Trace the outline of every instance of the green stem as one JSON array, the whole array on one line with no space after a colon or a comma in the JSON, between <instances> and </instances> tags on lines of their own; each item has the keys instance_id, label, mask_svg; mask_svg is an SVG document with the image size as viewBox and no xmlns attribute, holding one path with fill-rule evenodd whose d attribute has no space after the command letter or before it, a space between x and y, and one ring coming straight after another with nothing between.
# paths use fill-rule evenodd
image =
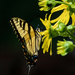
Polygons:
<instances>
[{"instance_id":1,"label":"green stem","mask_svg":"<svg viewBox=\"0 0 75 75\"><path fill-rule=\"evenodd\" d=\"M73 4L75 1L73 0Z\"/></svg>"},{"instance_id":2,"label":"green stem","mask_svg":"<svg viewBox=\"0 0 75 75\"><path fill-rule=\"evenodd\" d=\"M67 31L69 35L74 41L75 43L75 36L73 35L67 30Z\"/></svg>"},{"instance_id":3,"label":"green stem","mask_svg":"<svg viewBox=\"0 0 75 75\"><path fill-rule=\"evenodd\" d=\"M64 2L58 1L49 1L48 4L54 3L57 4L64 4L70 6L70 4Z\"/></svg>"},{"instance_id":4,"label":"green stem","mask_svg":"<svg viewBox=\"0 0 75 75\"><path fill-rule=\"evenodd\" d=\"M70 6L70 4L64 2L58 1L54 1L59 4L64 4Z\"/></svg>"},{"instance_id":5,"label":"green stem","mask_svg":"<svg viewBox=\"0 0 75 75\"><path fill-rule=\"evenodd\" d=\"M75 49L75 44L74 47Z\"/></svg>"}]
</instances>

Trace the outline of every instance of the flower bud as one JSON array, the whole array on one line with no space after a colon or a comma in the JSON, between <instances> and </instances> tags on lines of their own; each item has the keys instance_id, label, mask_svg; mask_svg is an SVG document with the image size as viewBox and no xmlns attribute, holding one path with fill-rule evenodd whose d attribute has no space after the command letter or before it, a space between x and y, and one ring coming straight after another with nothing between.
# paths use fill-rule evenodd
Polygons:
<instances>
[{"instance_id":1,"label":"flower bud","mask_svg":"<svg viewBox=\"0 0 75 75\"><path fill-rule=\"evenodd\" d=\"M75 1L74 3L70 2L69 3L69 7L66 9L71 12L69 13L70 17L74 12L75 14Z\"/></svg>"},{"instance_id":2,"label":"flower bud","mask_svg":"<svg viewBox=\"0 0 75 75\"><path fill-rule=\"evenodd\" d=\"M41 8L40 7L40 11L49 11L51 9L56 5L55 0L39 0L38 4Z\"/></svg>"},{"instance_id":3,"label":"flower bud","mask_svg":"<svg viewBox=\"0 0 75 75\"><path fill-rule=\"evenodd\" d=\"M71 4L71 11L75 12L75 3L73 4Z\"/></svg>"},{"instance_id":4,"label":"flower bud","mask_svg":"<svg viewBox=\"0 0 75 75\"><path fill-rule=\"evenodd\" d=\"M63 32L66 31L66 25L64 23L60 22L59 21L57 28L55 29L59 32Z\"/></svg>"},{"instance_id":5,"label":"flower bud","mask_svg":"<svg viewBox=\"0 0 75 75\"><path fill-rule=\"evenodd\" d=\"M71 25L69 25L68 27L67 25L67 30L71 32L69 33L72 33L72 35L75 31L75 26Z\"/></svg>"}]
</instances>

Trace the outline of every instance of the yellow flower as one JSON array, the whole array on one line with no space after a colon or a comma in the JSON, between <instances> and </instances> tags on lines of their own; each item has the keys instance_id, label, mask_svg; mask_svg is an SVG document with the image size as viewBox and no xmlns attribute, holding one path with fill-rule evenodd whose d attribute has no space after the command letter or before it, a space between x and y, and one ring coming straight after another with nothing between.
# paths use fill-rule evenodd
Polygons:
<instances>
[{"instance_id":1,"label":"yellow flower","mask_svg":"<svg viewBox=\"0 0 75 75\"><path fill-rule=\"evenodd\" d=\"M50 55L52 55L52 38L56 36L57 36L57 34L55 30L54 31L54 26L51 26L50 21L50 19L51 15L50 14L47 21L47 13L45 16L45 20L44 20L40 18L40 19L45 27L46 27L46 30L42 32L38 33L43 36L42 41L44 41L42 46L43 50L43 53L48 52L49 52L49 46L50 48Z\"/></svg>"},{"instance_id":2,"label":"yellow flower","mask_svg":"<svg viewBox=\"0 0 75 75\"><path fill-rule=\"evenodd\" d=\"M74 8L75 10L75 5L74 4L70 4L69 2L62 1L68 4L70 5L68 5L62 4L56 7L55 7L51 10L51 14L53 14L53 13L58 11L63 10L62 14L57 18L53 20L51 20L51 23L56 23L54 22L60 21L64 23L66 25L67 25L70 19L70 15L72 19L72 25L75 25L75 17L74 10L75 12ZM56 25L57 27L57 24Z\"/></svg>"},{"instance_id":3,"label":"yellow flower","mask_svg":"<svg viewBox=\"0 0 75 75\"><path fill-rule=\"evenodd\" d=\"M68 53L73 51L75 46L73 43L74 42L63 40L65 41L58 41L57 46L57 54L61 54L63 56L67 55Z\"/></svg>"},{"instance_id":4,"label":"yellow flower","mask_svg":"<svg viewBox=\"0 0 75 75\"><path fill-rule=\"evenodd\" d=\"M50 7L47 6L47 4L49 0L39 0L38 4L41 8L40 7L40 11L46 11L50 10Z\"/></svg>"}]
</instances>

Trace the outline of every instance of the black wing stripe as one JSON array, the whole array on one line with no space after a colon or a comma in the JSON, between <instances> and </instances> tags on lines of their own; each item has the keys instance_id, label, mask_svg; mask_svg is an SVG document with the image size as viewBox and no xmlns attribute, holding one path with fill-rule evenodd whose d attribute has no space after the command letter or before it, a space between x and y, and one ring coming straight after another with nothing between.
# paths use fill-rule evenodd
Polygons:
<instances>
[{"instance_id":1,"label":"black wing stripe","mask_svg":"<svg viewBox=\"0 0 75 75\"><path fill-rule=\"evenodd\" d=\"M20 27L22 27L22 23L21 25L22 21L20 19Z\"/></svg>"},{"instance_id":2,"label":"black wing stripe","mask_svg":"<svg viewBox=\"0 0 75 75\"><path fill-rule=\"evenodd\" d=\"M23 22L23 31L25 28L25 22Z\"/></svg>"},{"instance_id":3,"label":"black wing stripe","mask_svg":"<svg viewBox=\"0 0 75 75\"><path fill-rule=\"evenodd\" d=\"M19 33L18 32L18 31L12 19L11 18L11 23L14 25L12 26L15 30L17 36L18 34L18 38L22 43L22 39Z\"/></svg>"}]
</instances>

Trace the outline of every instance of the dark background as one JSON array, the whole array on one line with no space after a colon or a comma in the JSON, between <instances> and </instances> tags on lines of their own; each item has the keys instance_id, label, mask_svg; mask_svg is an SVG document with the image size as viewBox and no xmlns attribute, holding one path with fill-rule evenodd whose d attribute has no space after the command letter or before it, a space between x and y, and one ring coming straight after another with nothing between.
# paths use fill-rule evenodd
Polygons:
<instances>
[{"instance_id":1,"label":"dark background","mask_svg":"<svg viewBox=\"0 0 75 75\"><path fill-rule=\"evenodd\" d=\"M47 12L40 12L39 10L38 1L36 0L1 0L0 3L0 75L27 75L25 74L27 66L26 67L25 57L24 59L23 53L20 42L18 40L14 34L14 33L10 25L9 20L13 17L19 17L25 20L29 23L32 23L35 28L36 28L38 24L42 24L41 23L39 20L40 16L42 19L46 13ZM63 57L59 55L56 54L56 43L58 39L62 40L61 36L53 39L53 54L51 57L48 52L47 54L46 52L45 56L42 52L42 48L39 52L38 61L36 64L37 65L33 67L30 72L30 75L74 75L75 73L75 53L74 51ZM60 12L53 15L54 18L60 14ZM47 13L49 13L48 11Z\"/></svg>"}]
</instances>

